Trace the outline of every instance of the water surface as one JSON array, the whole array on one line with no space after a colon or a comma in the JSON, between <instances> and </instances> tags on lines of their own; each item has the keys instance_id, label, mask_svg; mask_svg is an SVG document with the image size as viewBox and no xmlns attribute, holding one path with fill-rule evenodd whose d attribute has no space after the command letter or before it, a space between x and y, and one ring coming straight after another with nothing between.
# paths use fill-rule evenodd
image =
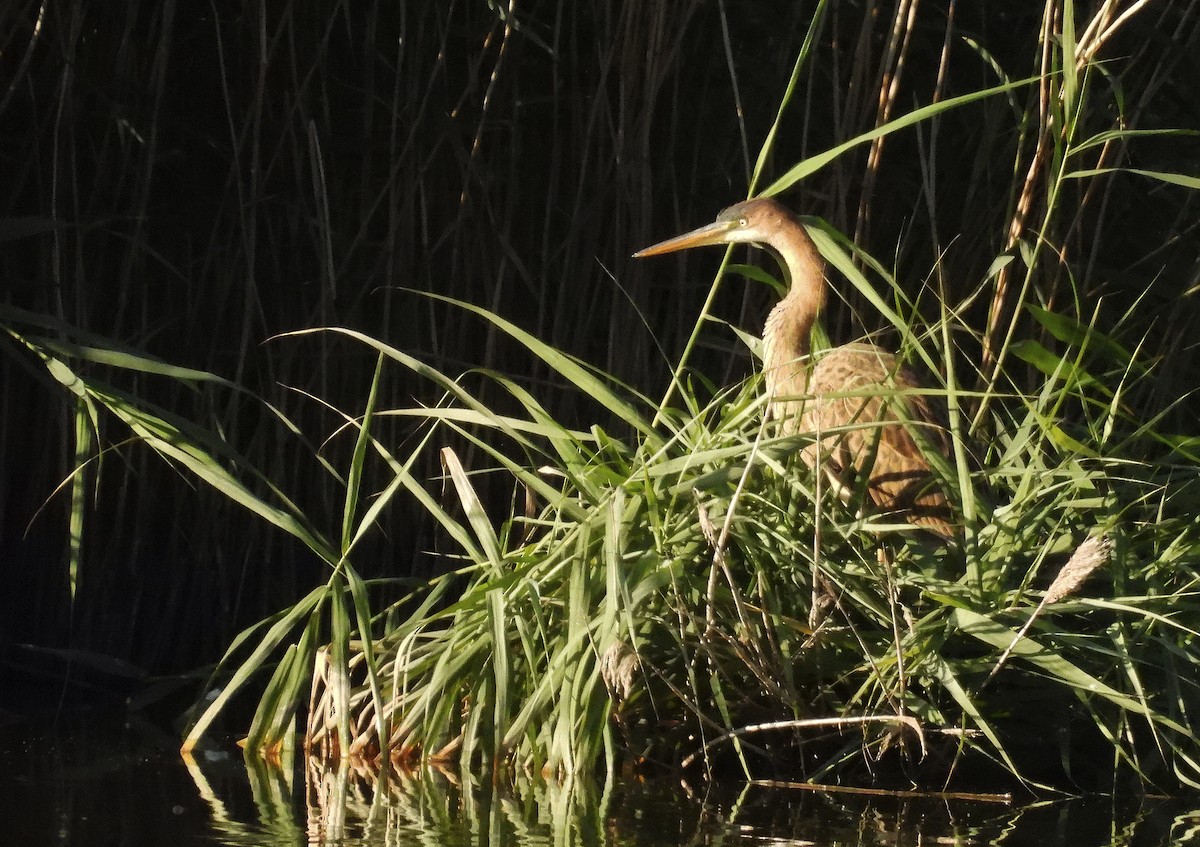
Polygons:
<instances>
[{"instance_id":1,"label":"water surface","mask_svg":"<svg viewBox=\"0 0 1200 847\"><path fill-rule=\"evenodd\" d=\"M510 789L432 770L385 779L345 768L339 772L309 765L290 772L245 763L234 744L220 744L200 752L190 763L179 756L177 734L141 721L88 718L53 723L22 720L0 726L0 844L29 845L295 845L337 843L343 845L668 845L1063 845L1087 847L1200 843L1200 798L1099 798L1014 804L922 797L828 793L760 785L689 786L669 780L560 784L532 781Z\"/></svg>"}]
</instances>

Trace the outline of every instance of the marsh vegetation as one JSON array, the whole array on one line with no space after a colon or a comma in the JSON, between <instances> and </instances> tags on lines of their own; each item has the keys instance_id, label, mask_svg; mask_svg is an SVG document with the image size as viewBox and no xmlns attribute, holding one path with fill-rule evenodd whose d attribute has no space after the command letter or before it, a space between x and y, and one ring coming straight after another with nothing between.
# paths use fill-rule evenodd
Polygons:
<instances>
[{"instance_id":1,"label":"marsh vegetation","mask_svg":"<svg viewBox=\"0 0 1200 847\"><path fill-rule=\"evenodd\" d=\"M1089 790L1200 784L1196 734L1200 482L1195 317L1196 116L1189 90L1199 11L1192 3L1046 4L1034 14L910 4L862 7L837 1L795 5L780 22L765 4L489 5L196 17L168 5L130 5L123 25L94 26L85 7L20 5L0 14L17 82L2 102L12 174L0 220L4 274L3 566L17 591L6 614L13 637L72 657L108 655L159 675L220 658L186 737L190 745L241 698L255 703L248 744L273 756L295 751L561 775L640 766L850 782L1009 784ZM806 438L765 428L756 332L778 289L775 266L740 253L633 264L632 250L711 219L718 207L765 192L806 214L830 270L829 339L874 338L920 370L947 414L955 451L937 469L963 530L947 544L837 498L792 458ZM1079 544L1105 538L1091 578L1043 599ZM9 668L37 662L9 646Z\"/></svg>"}]
</instances>

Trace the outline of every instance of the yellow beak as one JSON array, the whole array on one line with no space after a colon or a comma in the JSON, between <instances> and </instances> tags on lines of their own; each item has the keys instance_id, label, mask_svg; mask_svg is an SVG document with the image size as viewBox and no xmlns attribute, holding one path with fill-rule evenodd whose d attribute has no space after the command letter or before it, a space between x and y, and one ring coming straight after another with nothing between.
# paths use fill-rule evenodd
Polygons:
<instances>
[{"instance_id":1,"label":"yellow beak","mask_svg":"<svg viewBox=\"0 0 1200 847\"><path fill-rule=\"evenodd\" d=\"M737 221L717 221L683 234L658 243L638 251L632 255L637 258L651 256L688 249L695 247L729 243L729 236L731 232L737 225Z\"/></svg>"}]
</instances>

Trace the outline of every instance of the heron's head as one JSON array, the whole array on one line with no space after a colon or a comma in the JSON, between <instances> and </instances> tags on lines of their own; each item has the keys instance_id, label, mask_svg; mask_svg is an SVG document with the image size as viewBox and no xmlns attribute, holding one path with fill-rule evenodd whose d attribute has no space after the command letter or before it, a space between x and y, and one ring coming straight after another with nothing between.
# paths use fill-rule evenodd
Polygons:
<instances>
[{"instance_id":1,"label":"heron's head","mask_svg":"<svg viewBox=\"0 0 1200 847\"><path fill-rule=\"evenodd\" d=\"M779 233L791 227L799 226L794 216L783 206L771 198L759 198L738 203L723 210L714 222L636 252L633 257L647 257L702 246L737 243L753 243L771 245Z\"/></svg>"}]
</instances>

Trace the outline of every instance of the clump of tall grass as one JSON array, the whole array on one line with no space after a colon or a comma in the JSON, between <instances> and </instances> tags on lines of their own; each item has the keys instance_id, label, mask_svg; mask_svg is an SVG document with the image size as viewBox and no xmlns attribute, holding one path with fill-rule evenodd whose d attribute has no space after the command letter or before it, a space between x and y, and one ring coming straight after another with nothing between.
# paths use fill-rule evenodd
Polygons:
<instances>
[{"instance_id":1,"label":"clump of tall grass","mask_svg":"<svg viewBox=\"0 0 1200 847\"><path fill-rule=\"evenodd\" d=\"M442 453L462 519L438 505L433 514L460 544L465 561L452 600L442 579L428 598L396 607L362 663L375 675L355 686L337 661L323 662L307 742L335 753L394 751L402 758L445 758L555 772L588 769L601 757L700 763L728 753L750 772L759 760L785 760L818 781L873 767L889 747L918 774L923 762L940 778L985 760L1022 779L1080 780L1104 757L1106 775L1195 783L1200 776L1189 715L1195 708L1195 532L1186 519L1196 483L1186 440L1139 419L1128 398L1146 390L1154 368L1094 324L1049 310L1029 295L1060 292L1062 267L1043 239L1063 226L1062 195L1072 182L1109 171L1079 166L1088 153L1134 135L1118 129L1085 138L1070 117L1085 97L1097 42L1072 45L1068 31L1060 80L1049 67L1038 83L1043 112L1033 162L1014 199L1013 233L1041 233L1031 240L1010 239L981 288L928 324L891 279L892 307L855 270L864 258L851 259L825 238L823 249L860 295L883 312L911 358L942 376L958 448L944 483L956 492L964 524L963 543L944 547L903 532L875 538L878 519L832 506L815 479L787 461L796 446L762 429L755 385L714 392L681 366L674 406L649 402L485 312L483 318L518 339L569 383L622 422L623 432L572 432L556 424L531 394L500 378L523 413L507 419L456 393L450 408L422 414L475 445L541 506L494 527L455 453ZM904 116L793 168L768 191L782 190L847 150L958 105L950 101ZM500 431L529 459L521 464L465 424ZM960 316L990 288L987 326L975 332ZM973 348L983 351L977 373L963 366ZM962 103L1018 87L1011 83L961 99ZM1043 744L1047 714L1056 733L1052 749ZM1036 328L1032 338L1016 340L1017 325Z\"/></svg>"},{"instance_id":2,"label":"clump of tall grass","mask_svg":"<svg viewBox=\"0 0 1200 847\"><path fill-rule=\"evenodd\" d=\"M1034 316L1066 341L1060 354L1038 347L1018 351L1046 374L1039 392L981 395L945 390L951 404L987 401L990 437L973 466L942 468L964 517L963 543L942 545L855 511L819 491L819 480L789 461L803 435L782 440L763 428L758 380L716 391L692 375L671 407L648 400L483 309L462 307L521 342L570 386L594 399L620 426L575 432L556 423L533 394L499 374L488 375L520 411L500 415L443 373L375 339L338 329L378 352L381 363L394 362L438 383L445 399L431 408L380 409L373 391L364 416L345 416L356 438L341 538L324 539L290 506L253 497L228 471L238 457L197 429L66 367L67 356L90 355L81 346L22 337L82 399L121 416L147 444L312 546L331 566L329 582L232 644L223 691L191 733L195 740L228 699L282 650L247 740L257 749L288 748L299 703L313 690L306 742L314 752L573 773L627 761L789 768L819 782L896 764L917 778L992 761L1026 780L1080 778L1103 757L1114 775L1194 783L1195 632L1197 540L1190 509L1197 483L1195 468L1177 461L1188 444L1129 418L1117 398L1153 373L1113 339L1077 322L1040 312ZM401 490L416 496L457 547L460 566L382 609L371 608L372 585L350 564L355 544ZM1059 565L1089 531L1112 539L1111 559L1085 590L1037 611ZM490 457L486 467L465 468L453 449L439 449L453 506L437 501L409 471L421 454L452 438ZM485 473L504 475L537 506L497 521L487 513L473 483ZM423 421L412 450L397 456L371 433L384 416ZM943 342L966 331L948 314L908 336L934 361L945 361ZM119 364L182 379L210 379L128 354ZM368 498L359 489L371 461L389 467L392 481ZM1047 758L1084 771L1044 777ZM1047 720L1055 731L1052 751L1044 743Z\"/></svg>"},{"instance_id":3,"label":"clump of tall grass","mask_svg":"<svg viewBox=\"0 0 1200 847\"><path fill-rule=\"evenodd\" d=\"M460 567L385 609L367 613L347 561L338 564L347 581L325 592L336 640L322 649L310 623L268 686L251 741L264 746L287 740L294 709L316 664L306 743L312 752L571 773L630 760L702 766L736 761L751 774L768 761L819 781L879 767L881 757L929 779L986 761L1035 782L1048 764L1110 758L1110 773L1194 782L1196 749L1189 717L1196 703L1194 636L1196 536L1180 499L1195 496L1196 474L1172 463L1153 434L1127 416L1104 387L1148 378L1145 369L1110 337L1047 312L1036 317L1071 340L1061 353L1022 351L1047 371L1037 394L946 392L959 404L988 405L990 437L974 466L942 468L964 516L962 543L940 544L883 516L861 514L820 492L819 479L789 460L804 437L779 438L763 427L760 387L755 379L724 390L683 388L676 407L652 402L480 308L462 305L517 340L621 423L619 431L572 431L554 422L534 395L499 374L490 375L521 411L503 415L478 402L455 381L374 338L355 336L387 358L439 382L446 400L435 407L372 411L360 422L360 444L392 468L396 480L373 500L367 515L403 487L415 493L457 546ZM451 448L440 449L451 505L437 502L405 475L419 452L449 438L475 446L489 461L467 469ZM1091 584L1062 591L1049 584L1075 547L1091 535L1107 539ZM417 450L400 458L370 436L371 419L399 414L426 421ZM536 507L498 520L487 514L473 480L500 473ZM936 361L945 361L941 342L966 330L947 315L910 335ZM1043 744L1048 714L1057 735L1052 749ZM1037 745L1030 749L1022 735L1041 723ZM1062 416L1069 403L1081 409L1075 421ZM1060 596L1039 608L1046 587Z\"/></svg>"}]
</instances>

